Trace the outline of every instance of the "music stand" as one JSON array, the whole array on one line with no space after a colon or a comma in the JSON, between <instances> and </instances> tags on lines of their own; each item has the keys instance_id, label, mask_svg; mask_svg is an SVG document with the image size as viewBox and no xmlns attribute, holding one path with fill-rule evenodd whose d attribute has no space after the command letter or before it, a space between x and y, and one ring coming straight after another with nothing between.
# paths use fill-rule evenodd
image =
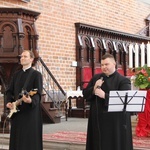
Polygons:
<instances>
[{"instance_id":1,"label":"music stand","mask_svg":"<svg viewBox=\"0 0 150 150\"><path fill-rule=\"evenodd\" d=\"M145 107L146 100L146 96L147 92L146 90L141 91L129 90L131 91L126 90L128 91L110 91L109 97L108 112L123 112L124 116L124 126L125 132L124 136L125 144L125 150L127 150L126 143L126 137L127 139L126 132L127 127L126 122L126 112L143 112Z\"/></svg>"},{"instance_id":2,"label":"music stand","mask_svg":"<svg viewBox=\"0 0 150 150\"><path fill-rule=\"evenodd\" d=\"M146 100L146 96L147 92L146 90L140 91L135 90L131 90L129 91L110 91L109 100L108 112L120 112L124 111L129 112L143 112L145 107Z\"/></svg>"}]
</instances>

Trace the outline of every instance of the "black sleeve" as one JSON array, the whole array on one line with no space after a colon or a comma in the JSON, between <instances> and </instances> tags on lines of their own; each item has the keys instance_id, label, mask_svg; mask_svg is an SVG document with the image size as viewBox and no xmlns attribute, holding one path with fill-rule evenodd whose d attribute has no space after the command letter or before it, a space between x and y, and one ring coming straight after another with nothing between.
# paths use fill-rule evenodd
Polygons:
<instances>
[{"instance_id":1,"label":"black sleeve","mask_svg":"<svg viewBox=\"0 0 150 150\"><path fill-rule=\"evenodd\" d=\"M32 107L36 107L35 106L40 103L42 94L43 86L43 81L42 76L40 72L37 72L36 75L34 82L34 88L37 89L37 93L33 96L31 97L32 99Z\"/></svg>"},{"instance_id":2,"label":"black sleeve","mask_svg":"<svg viewBox=\"0 0 150 150\"><path fill-rule=\"evenodd\" d=\"M95 99L95 94L93 93L94 87L96 81L101 78L101 74L96 74L90 81L85 89L83 89L83 96L86 100L87 101L92 101L90 100Z\"/></svg>"},{"instance_id":3,"label":"black sleeve","mask_svg":"<svg viewBox=\"0 0 150 150\"><path fill-rule=\"evenodd\" d=\"M120 81L119 88L118 90L131 90L131 83L129 79L125 77Z\"/></svg>"},{"instance_id":4,"label":"black sleeve","mask_svg":"<svg viewBox=\"0 0 150 150\"><path fill-rule=\"evenodd\" d=\"M118 80L119 84L117 88L115 89L119 91L120 90L131 90L131 83L129 79L123 76L119 77L118 76ZM105 106L108 106L109 100L109 93L105 93Z\"/></svg>"}]
</instances>

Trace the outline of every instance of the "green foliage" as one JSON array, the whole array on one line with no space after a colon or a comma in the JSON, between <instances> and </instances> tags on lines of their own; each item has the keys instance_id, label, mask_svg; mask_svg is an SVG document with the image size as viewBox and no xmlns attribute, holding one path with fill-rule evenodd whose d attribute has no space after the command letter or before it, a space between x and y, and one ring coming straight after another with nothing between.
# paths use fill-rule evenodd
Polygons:
<instances>
[{"instance_id":1,"label":"green foliage","mask_svg":"<svg viewBox=\"0 0 150 150\"><path fill-rule=\"evenodd\" d=\"M140 67L136 69L134 83L135 86L140 88L141 89L150 89L150 68L148 67L147 66L147 65L142 66L144 67Z\"/></svg>"}]
</instances>

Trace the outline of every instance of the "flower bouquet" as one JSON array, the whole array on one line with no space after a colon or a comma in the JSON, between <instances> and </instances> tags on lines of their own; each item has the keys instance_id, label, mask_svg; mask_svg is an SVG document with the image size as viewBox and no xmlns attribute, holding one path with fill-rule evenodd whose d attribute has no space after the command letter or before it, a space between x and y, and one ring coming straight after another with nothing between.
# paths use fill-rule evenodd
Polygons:
<instances>
[{"instance_id":1,"label":"flower bouquet","mask_svg":"<svg viewBox=\"0 0 150 150\"><path fill-rule=\"evenodd\" d=\"M145 65L142 67L136 68L134 79L133 84L134 82L134 86L139 88L140 89L150 89L150 67L147 67L147 65Z\"/></svg>"},{"instance_id":2,"label":"flower bouquet","mask_svg":"<svg viewBox=\"0 0 150 150\"><path fill-rule=\"evenodd\" d=\"M135 72L134 81L133 79L134 86L140 88L138 89L142 89L147 90L146 100L144 112L138 113L138 120L135 132L136 132L136 136L141 137L146 137L150 136L150 67L147 67L147 65L145 65L142 67L136 68Z\"/></svg>"}]
</instances>

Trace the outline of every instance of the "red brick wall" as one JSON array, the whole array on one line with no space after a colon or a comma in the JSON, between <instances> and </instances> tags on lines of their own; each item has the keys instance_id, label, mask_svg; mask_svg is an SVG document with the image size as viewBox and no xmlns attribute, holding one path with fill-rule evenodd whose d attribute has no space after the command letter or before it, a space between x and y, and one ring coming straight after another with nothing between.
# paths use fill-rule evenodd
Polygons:
<instances>
[{"instance_id":1,"label":"red brick wall","mask_svg":"<svg viewBox=\"0 0 150 150\"><path fill-rule=\"evenodd\" d=\"M149 15L150 11L150 5L141 2L137 0L32 0L28 3L21 2L21 0L0 0L0 7L22 7L28 9L34 10L41 13L41 14L36 22L36 25L39 36L39 52L42 58L48 66L50 70L56 78L65 91L70 87L75 90L76 77L75 68L71 67L71 63L75 58L75 27L74 23L79 22L88 24L100 27L111 29L134 34L138 33L141 29L145 27L145 23L144 19Z\"/></svg>"}]
</instances>

